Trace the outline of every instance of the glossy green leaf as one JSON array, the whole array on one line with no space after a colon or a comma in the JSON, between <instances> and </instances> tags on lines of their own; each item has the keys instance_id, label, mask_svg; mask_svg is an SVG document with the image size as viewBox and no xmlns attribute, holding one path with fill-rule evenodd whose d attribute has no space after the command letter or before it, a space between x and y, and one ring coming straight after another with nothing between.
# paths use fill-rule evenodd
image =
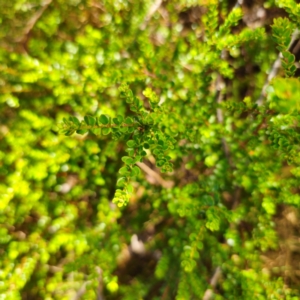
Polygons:
<instances>
[{"instance_id":1,"label":"glossy green leaf","mask_svg":"<svg viewBox=\"0 0 300 300\"><path fill-rule=\"evenodd\" d=\"M133 140L128 140L130 141L126 141L128 142L126 143L128 147L134 147L136 144L137 143Z\"/></svg>"},{"instance_id":2,"label":"glossy green leaf","mask_svg":"<svg viewBox=\"0 0 300 300\"><path fill-rule=\"evenodd\" d=\"M80 126L80 121L75 117L70 117L70 119L75 125Z\"/></svg>"},{"instance_id":3,"label":"glossy green leaf","mask_svg":"<svg viewBox=\"0 0 300 300\"><path fill-rule=\"evenodd\" d=\"M118 187L122 187L126 184L127 180L126 177L122 177L118 179L117 184Z\"/></svg>"},{"instance_id":4,"label":"glossy green leaf","mask_svg":"<svg viewBox=\"0 0 300 300\"><path fill-rule=\"evenodd\" d=\"M95 118L94 118L90 116L85 116L84 119L87 125L93 126L97 123L96 122Z\"/></svg>"},{"instance_id":5,"label":"glossy green leaf","mask_svg":"<svg viewBox=\"0 0 300 300\"><path fill-rule=\"evenodd\" d=\"M84 129L80 129L76 130L76 134L77 133L82 135L88 132L88 130Z\"/></svg>"},{"instance_id":6,"label":"glossy green leaf","mask_svg":"<svg viewBox=\"0 0 300 300\"><path fill-rule=\"evenodd\" d=\"M111 132L111 128L109 127L106 127L102 128L102 133L103 135L107 135Z\"/></svg>"},{"instance_id":7,"label":"glossy green leaf","mask_svg":"<svg viewBox=\"0 0 300 300\"><path fill-rule=\"evenodd\" d=\"M133 164L133 160L134 162L133 158L132 158L128 156L124 156L123 158L122 156L122 161L126 164L128 165Z\"/></svg>"},{"instance_id":8,"label":"glossy green leaf","mask_svg":"<svg viewBox=\"0 0 300 300\"><path fill-rule=\"evenodd\" d=\"M126 167L122 167L121 169L120 167L119 173L122 175L126 175L128 172L128 168Z\"/></svg>"},{"instance_id":9,"label":"glossy green leaf","mask_svg":"<svg viewBox=\"0 0 300 300\"><path fill-rule=\"evenodd\" d=\"M100 115L99 119L98 117L100 123L104 125L108 125L109 123L109 117L105 115Z\"/></svg>"},{"instance_id":10,"label":"glossy green leaf","mask_svg":"<svg viewBox=\"0 0 300 300\"><path fill-rule=\"evenodd\" d=\"M125 123L129 125L133 124L134 122L132 118L128 117L125 119Z\"/></svg>"},{"instance_id":11,"label":"glossy green leaf","mask_svg":"<svg viewBox=\"0 0 300 300\"><path fill-rule=\"evenodd\" d=\"M138 166L134 166L132 169L132 176L138 176L140 173L140 168Z\"/></svg>"}]
</instances>

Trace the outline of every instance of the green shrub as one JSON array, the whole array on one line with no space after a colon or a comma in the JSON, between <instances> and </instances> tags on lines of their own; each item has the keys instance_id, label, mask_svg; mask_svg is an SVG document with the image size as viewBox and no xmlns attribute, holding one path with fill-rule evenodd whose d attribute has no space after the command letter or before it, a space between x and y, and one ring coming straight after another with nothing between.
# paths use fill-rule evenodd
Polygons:
<instances>
[{"instance_id":1,"label":"green shrub","mask_svg":"<svg viewBox=\"0 0 300 300\"><path fill-rule=\"evenodd\" d=\"M299 299L299 293L296 237L299 224L296 214L300 204L299 108L300 103L299 58L295 45L299 35L300 5L293 0L261 1L251 4L221 0L191 1L79 1L1 1L0 80L0 232L0 299L104 299L209 299ZM287 245L281 226L282 220L291 231Z\"/></svg>"}]
</instances>

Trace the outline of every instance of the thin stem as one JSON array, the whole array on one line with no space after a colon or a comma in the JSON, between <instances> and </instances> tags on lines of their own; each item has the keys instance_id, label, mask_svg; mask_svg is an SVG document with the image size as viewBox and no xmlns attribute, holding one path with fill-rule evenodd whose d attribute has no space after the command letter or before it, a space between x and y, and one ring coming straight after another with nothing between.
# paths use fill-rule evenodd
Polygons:
<instances>
[{"instance_id":1,"label":"thin stem","mask_svg":"<svg viewBox=\"0 0 300 300\"><path fill-rule=\"evenodd\" d=\"M268 76L263 87L260 95L256 102L257 105L260 106L262 105L265 98L267 89L270 84L271 80L276 76L281 66L281 63L282 53L279 53L277 58L273 64L271 68ZM296 29L293 34L289 45L287 49L289 51L293 50L291 49L296 39L299 34L299 30L297 29Z\"/></svg>"}]
</instances>

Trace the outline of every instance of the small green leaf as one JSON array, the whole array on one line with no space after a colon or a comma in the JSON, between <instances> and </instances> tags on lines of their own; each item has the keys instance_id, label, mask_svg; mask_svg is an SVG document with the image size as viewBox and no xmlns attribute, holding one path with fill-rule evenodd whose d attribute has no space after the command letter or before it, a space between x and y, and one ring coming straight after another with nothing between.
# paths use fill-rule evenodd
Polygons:
<instances>
[{"instance_id":1,"label":"small green leaf","mask_svg":"<svg viewBox=\"0 0 300 300\"><path fill-rule=\"evenodd\" d=\"M126 164L128 165L133 164L134 161L133 158L132 158L128 156L124 156L123 158L122 156L122 161Z\"/></svg>"},{"instance_id":2,"label":"small green leaf","mask_svg":"<svg viewBox=\"0 0 300 300\"><path fill-rule=\"evenodd\" d=\"M123 187L126 183L127 180L126 177L122 177L118 179L117 184L118 187Z\"/></svg>"},{"instance_id":3,"label":"small green leaf","mask_svg":"<svg viewBox=\"0 0 300 300\"><path fill-rule=\"evenodd\" d=\"M140 106L140 101L136 96L134 99L134 105L139 108L141 105Z\"/></svg>"},{"instance_id":4,"label":"small green leaf","mask_svg":"<svg viewBox=\"0 0 300 300\"><path fill-rule=\"evenodd\" d=\"M120 122L118 122L120 121L116 118L113 118L112 120L114 124L119 125L122 123Z\"/></svg>"},{"instance_id":5,"label":"small green leaf","mask_svg":"<svg viewBox=\"0 0 300 300\"><path fill-rule=\"evenodd\" d=\"M156 164L158 167L162 167L165 163L165 161L164 160L160 160L156 162Z\"/></svg>"},{"instance_id":6,"label":"small green leaf","mask_svg":"<svg viewBox=\"0 0 300 300\"><path fill-rule=\"evenodd\" d=\"M138 110L135 106L131 106L130 109L130 110L134 112L138 112Z\"/></svg>"},{"instance_id":7,"label":"small green leaf","mask_svg":"<svg viewBox=\"0 0 300 300\"><path fill-rule=\"evenodd\" d=\"M142 157L143 156L137 155L134 159L134 163L139 162L141 161Z\"/></svg>"},{"instance_id":8,"label":"small green leaf","mask_svg":"<svg viewBox=\"0 0 300 300\"><path fill-rule=\"evenodd\" d=\"M135 150L133 148L129 148L125 151L127 152L129 156L134 156L134 154Z\"/></svg>"},{"instance_id":9,"label":"small green leaf","mask_svg":"<svg viewBox=\"0 0 300 300\"><path fill-rule=\"evenodd\" d=\"M65 118L63 118L63 120L64 124L69 125L69 121Z\"/></svg>"},{"instance_id":10,"label":"small green leaf","mask_svg":"<svg viewBox=\"0 0 300 300\"><path fill-rule=\"evenodd\" d=\"M128 147L134 147L136 144L137 143L133 140L130 140L126 143Z\"/></svg>"},{"instance_id":11,"label":"small green leaf","mask_svg":"<svg viewBox=\"0 0 300 300\"><path fill-rule=\"evenodd\" d=\"M292 65L289 70L289 72L291 72L293 74L296 72L297 68L295 65Z\"/></svg>"},{"instance_id":12,"label":"small green leaf","mask_svg":"<svg viewBox=\"0 0 300 300\"><path fill-rule=\"evenodd\" d=\"M104 127L106 128L102 128L102 133L103 135L107 135L111 132L111 128L109 127Z\"/></svg>"},{"instance_id":13,"label":"small green leaf","mask_svg":"<svg viewBox=\"0 0 300 300\"><path fill-rule=\"evenodd\" d=\"M77 118L72 116L71 118L70 116L70 119L75 125L80 126L80 122Z\"/></svg>"},{"instance_id":14,"label":"small green leaf","mask_svg":"<svg viewBox=\"0 0 300 300\"><path fill-rule=\"evenodd\" d=\"M125 123L129 125L133 124L134 122L132 118L128 117L125 119Z\"/></svg>"},{"instance_id":15,"label":"small green leaf","mask_svg":"<svg viewBox=\"0 0 300 300\"><path fill-rule=\"evenodd\" d=\"M289 64L293 64L295 61L295 56L291 53L287 51L283 51L285 52L282 52L283 57L286 59Z\"/></svg>"},{"instance_id":16,"label":"small green leaf","mask_svg":"<svg viewBox=\"0 0 300 300\"><path fill-rule=\"evenodd\" d=\"M126 190L127 188L127 192L130 194L133 193L133 186L131 185L127 185Z\"/></svg>"},{"instance_id":17,"label":"small green leaf","mask_svg":"<svg viewBox=\"0 0 300 300\"><path fill-rule=\"evenodd\" d=\"M119 115L115 118L113 118L113 120L114 124L119 125L121 125L123 121L123 117Z\"/></svg>"},{"instance_id":18,"label":"small green leaf","mask_svg":"<svg viewBox=\"0 0 300 300\"><path fill-rule=\"evenodd\" d=\"M109 117L105 115L100 115L99 119L100 123L104 125L108 125L109 123Z\"/></svg>"},{"instance_id":19,"label":"small green leaf","mask_svg":"<svg viewBox=\"0 0 300 300\"><path fill-rule=\"evenodd\" d=\"M98 136L101 135L101 128L95 128L91 129L92 133Z\"/></svg>"},{"instance_id":20,"label":"small green leaf","mask_svg":"<svg viewBox=\"0 0 300 300\"><path fill-rule=\"evenodd\" d=\"M75 132L82 135L88 132L88 130L86 129L79 129Z\"/></svg>"},{"instance_id":21,"label":"small green leaf","mask_svg":"<svg viewBox=\"0 0 300 300\"><path fill-rule=\"evenodd\" d=\"M87 125L93 126L97 123L96 122L95 118L94 118L90 116L85 116L84 119Z\"/></svg>"},{"instance_id":22,"label":"small green leaf","mask_svg":"<svg viewBox=\"0 0 300 300\"><path fill-rule=\"evenodd\" d=\"M135 127L128 127L128 131L126 132L131 133L135 130Z\"/></svg>"},{"instance_id":23,"label":"small green leaf","mask_svg":"<svg viewBox=\"0 0 300 300\"><path fill-rule=\"evenodd\" d=\"M131 171L132 176L138 176L140 173L140 168L138 166L134 166L132 169L132 173Z\"/></svg>"},{"instance_id":24,"label":"small green leaf","mask_svg":"<svg viewBox=\"0 0 300 300\"><path fill-rule=\"evenodd\" d=\"M159 149L154 149L153 152L154 155L159 155L161 152L161 150Z\"/></svg>"},{"instance_id":25,"label":"small green leaf","mask_svg":"<svg viewBox=\"0 0 300 300\"><path fill-rule=\"evenodd\" d=\"M134 96L133 95L132 90L128 89L126 96L126 103L132 103L133 101Z\"/></svg>"},{"instance_id":26,"label":"small green leaf","mask_svg":"<svg viewBox=\"0 0 300 300\"><path fill-rule=\"evenodd\" d=\"M69 130L65 132L66 137L67 136L71 136L75 131L76 130Z\"/></svg>"},{"instance_id":27,"label":"small green leaf","mask_svg":"<svg viewBox=\"0 0 300 300\"><path fill-rule=\"evenodd\" d=\"M120 123L122 123L124 119L121 115L118 115L117 118Z\"/></svg>"},{"instance_id":28,"label":"small green leaf","mask_svg":"<svg viewBox=\"0 0 300 300\"><path fill-rule=\"evenodd\" d=\"M119 173L119 174L123 175L127 175L129 172L127 166L120 168Z\"/></svg>"}]
</instances>

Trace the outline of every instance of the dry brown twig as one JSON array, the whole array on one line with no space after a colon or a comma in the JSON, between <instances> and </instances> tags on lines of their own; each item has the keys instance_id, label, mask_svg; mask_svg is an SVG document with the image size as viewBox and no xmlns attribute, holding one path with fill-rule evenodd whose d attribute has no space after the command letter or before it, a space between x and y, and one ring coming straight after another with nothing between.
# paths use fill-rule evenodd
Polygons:
<instances>
[{"instance_id":1,"label":"dry brown twig","mask_svg":"<svg viewBox=\"0 0 300 300\"><path fill-rule=\"evenodd\" d=\"M260 106L263 104L263 100L265 99L267 89L270 84L271 80L277 75L279 70L281 66L281 61L282 57L283 57L281 53L279 53L277 58L273 64L271 68L267 78L261 92L260 96L256 102L257 105ZM292 50L292 47L299 34L299 30L295 30L295 31L292 36L290 43L287 50L290 51Z\"/></svg>"},{"instance_id":2,"label":"dry brown twig","mask_svg":"<svg viewBox=\"0 0 300 300\"><path fill-rule=\"evenodd\" d=\"M86 287L88 283L89 285L90 281L85 281L81 286L79 290L77 292L72 299L73 300L78 300L85 294L86 290Z\"/></svg>"},{"instance_id":3,"label":"dry brown twig","mask_svg":"<svg viewBox=\"0 0 300 300\"><path fill-rule=\"evenodd\" d=\"M165 180L157 173L148 166L146 164L139 162L135 163L153 180L148 181L153 184L154 183L156 183L160 185L165 188L169 188L173 187L174 183L174 182Z\"/></svg>"},{"instance_id":4,"label":"dry brown twig","mask_svg":"<svg viewBox=\"0 0 300 300\"><path fill-rule=\"evenodd\" d=\"M52 0L45 0L41 5L40 9L32 16L26 25L20 38L17 39L16 42L26 42L31 31L37 22L41 17L50 4L51 4Z\"/></svg>"},{"instance_id":5,"label":"dry brown twig","mask_svg":"<svg viewBox=\"0 0 300 300\"><path fill-rule=\"evenodd\" d=\"M97 274L98 272L98 281L97 298L95 299L100 300L105 300L103 293L103 285L102 270L101 268L97 266L96 269ZM80 300L82 296L86 293L86 289L87 285L91 283L90 279L89 281L85 281L77 292L72 299L73 300Z\"/></svg>"},{"instance_id":6,"label":"dry brown twig","mask_svg":"<svg viewBox=\"0 0 300 300\"><path fill-rule=\"evenodd\" d=\"M140 27L141 30L145 30L145 29L147 25L147 24L152 17L155 13L160 7L163 1L161 0L156 0L152 5L149 10L144 20L144 21Z\"/></svg>"},{"instance_id":7,"label":"dry brown twig","mask_svg":"<svg viewBox=\"0 0 300 300\"><path fill-rule=\"evenodd\" d=\"M213 294L213 289L215 288L220 277L222 272L220 267L217 267L210 281L210 283L211 289L207 289L205 292L204 296L203 296L202 300L210 300L212 298Z\"/></svg>"}]
</instances>

